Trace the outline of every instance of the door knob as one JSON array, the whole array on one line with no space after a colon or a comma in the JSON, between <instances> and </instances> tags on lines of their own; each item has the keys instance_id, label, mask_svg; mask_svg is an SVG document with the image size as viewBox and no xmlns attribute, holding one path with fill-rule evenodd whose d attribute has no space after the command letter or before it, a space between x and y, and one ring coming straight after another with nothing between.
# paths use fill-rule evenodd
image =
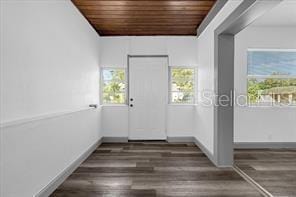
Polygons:
<instances>
[{"instance_id":1,"label":"door knob","mask_svg":"<svg viewBox=\"0 0 296 197\"><path fill-rule=\"evenodd\" d=\"M133 107L133 104L130 104L130 107Z\"/></svg>"},{"instance_id":2,"label":"door knob","mask_svg":"<svg viewBox=\"0 0 296 197\"><path fill-rule=\"evenodd\" d=\"M130 101L133 101L133 98L130 98Z\"/></svg>"}]
</instances>

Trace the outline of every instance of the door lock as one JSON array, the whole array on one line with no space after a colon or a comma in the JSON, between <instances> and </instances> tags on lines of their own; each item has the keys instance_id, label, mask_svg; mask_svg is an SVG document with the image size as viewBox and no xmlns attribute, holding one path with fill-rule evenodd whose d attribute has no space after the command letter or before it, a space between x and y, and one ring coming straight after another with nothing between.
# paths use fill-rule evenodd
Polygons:
<instances>
[{"instance_id":1,"label":"door lock","mask_svg":"<svg viewBox=\"0 0 296 197\"><path fill-rule=\"evenodd\" d=\"M133 107L133 104L130 104L130 107Z\"/></svg>"}]
</instances>

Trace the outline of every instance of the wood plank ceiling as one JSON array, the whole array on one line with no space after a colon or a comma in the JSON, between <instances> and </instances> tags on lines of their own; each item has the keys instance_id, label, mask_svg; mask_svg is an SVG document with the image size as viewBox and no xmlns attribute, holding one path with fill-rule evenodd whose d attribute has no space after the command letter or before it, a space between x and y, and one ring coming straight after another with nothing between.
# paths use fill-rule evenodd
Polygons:
<instances>
[{"instance_id":1,"label":"wood plank ceiling","mask_svg":"<svg viewBox=\"0 0 296 197\"><path fill-rule=\"evenodd\" d=\"M202 21L215 3L217 0L71 0L101 36L123 36L134 35L138 36L151 35L196 35L196 30Z\"/></svg>"}]
</instances>

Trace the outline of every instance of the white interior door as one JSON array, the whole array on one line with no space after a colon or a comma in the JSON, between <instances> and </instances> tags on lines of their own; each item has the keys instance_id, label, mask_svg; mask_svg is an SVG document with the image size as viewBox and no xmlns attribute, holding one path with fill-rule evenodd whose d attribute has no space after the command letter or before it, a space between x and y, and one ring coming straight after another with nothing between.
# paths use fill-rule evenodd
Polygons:
<instances>
[{"instance_id":1,"label":"white interior door","mask_svg":"<svg viewBox=\"0 0 296 197\"><path fill-rule=\"evenodd\" d=\"M134 140L163 140L167 138L166 133L166 116L168 97L168 61L167 57L130 57L129 60L129 139Z\"/></svg>"}]
</instances>

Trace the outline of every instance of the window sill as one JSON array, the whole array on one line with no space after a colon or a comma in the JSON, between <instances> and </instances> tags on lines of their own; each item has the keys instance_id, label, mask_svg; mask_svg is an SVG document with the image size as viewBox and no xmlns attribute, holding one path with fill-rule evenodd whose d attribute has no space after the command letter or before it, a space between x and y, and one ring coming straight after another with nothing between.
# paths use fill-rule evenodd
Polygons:
<instances>
[{"instance_id":1,"label":"window sill","mask_svg":"<svg viewBox=\"0 0 296 197\"><path fill-rule=\"evenodd\" d=\"M181 104L175 103L177 104L171 103L167 104L170 106L194 106L198 105L194 103L190 104L183 104L179 103Z\"/></svg>"},{"instance_id":2,"label":"window sill","mask_svg":"<svg viewBox=\"0 0 296 197\"><path fill-rule=\"evenodd\" d=\"M250 108L272 108L276 109L277 108L281 109L282 108L283 109L296 108L296 105L286 106L273 106L259 105L248 105L250 106L245 106L245 107ZM244 107L243 105L242 108L244 108Z\"/></svg>"},{"instance_id":3,"label":"window sill","mask_svg":"<svg viewBox=\"0 0 296 197\"><path fill-rule=\"evenodd\" d=\"M105 107L125 107L126 105L126 107L129 105L125 104L103 104L100 106Z\"/></svg>"}]
</instances>

